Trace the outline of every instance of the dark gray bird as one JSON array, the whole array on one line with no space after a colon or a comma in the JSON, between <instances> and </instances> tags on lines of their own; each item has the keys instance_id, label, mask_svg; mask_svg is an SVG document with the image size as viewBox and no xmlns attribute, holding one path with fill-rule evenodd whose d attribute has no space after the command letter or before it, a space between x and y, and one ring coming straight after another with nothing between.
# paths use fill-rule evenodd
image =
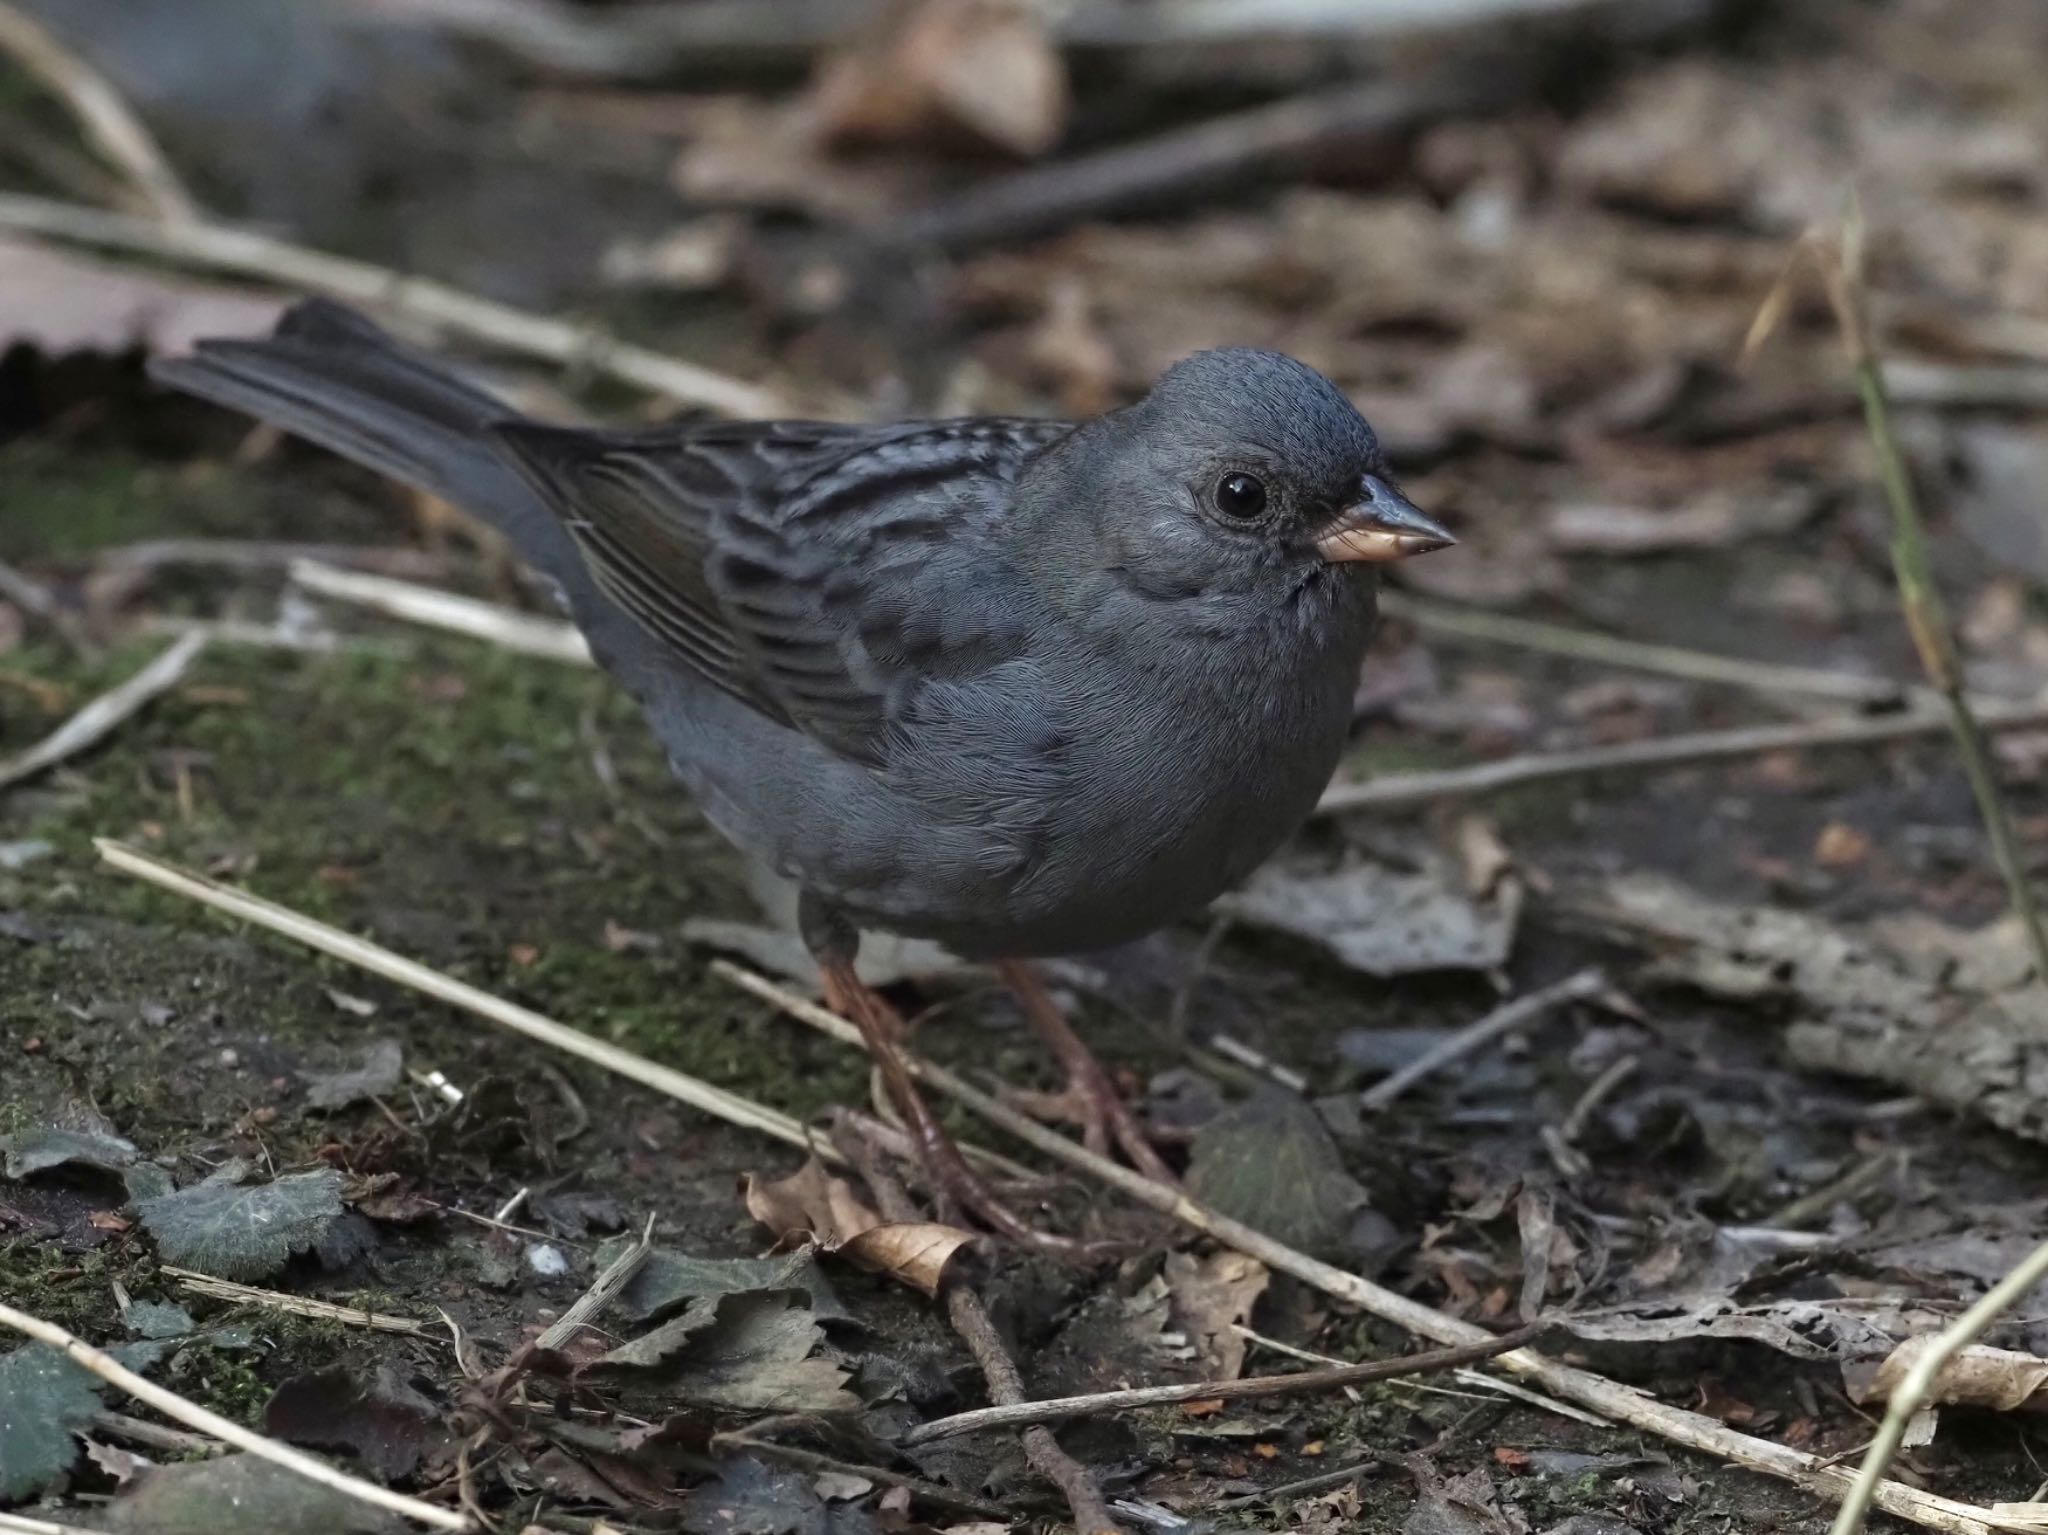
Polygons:
<instances>
[{"instance_id":1,"label":"dark gray bird","mask_svg":"<svg viewBox=\"0 0 2048 1535\"><path fill-rule=\"evenodd\" d=\"M1114 1139L1147 1172L1170 1176L1097 1064L1019 958L1121 943L1198 910L1270 854L1307 816L1337 763L1374 614L1375 564L1453 542L1395 489L1370 426L1327 378L1287 356L1245 348L1204 352L1175 365L1140 402L1083 423L979 417L879 425L694 421L640 431L580 431L531 423L334 303L299 305L266 341L215 341L153 368L161 380L275 424L453 503L493 524L556 585L601 664L638 698L679 775L723 834L800 885L803 926L834 1005L857 1021L943 1183L1001 1232L1030 1234L976 1182L926 1110L899 1059L894 1015L852 970L862 928L930 937L967 956L995 958L1064 1066L1091 1145Z\"/></svg>"}]
</instances>

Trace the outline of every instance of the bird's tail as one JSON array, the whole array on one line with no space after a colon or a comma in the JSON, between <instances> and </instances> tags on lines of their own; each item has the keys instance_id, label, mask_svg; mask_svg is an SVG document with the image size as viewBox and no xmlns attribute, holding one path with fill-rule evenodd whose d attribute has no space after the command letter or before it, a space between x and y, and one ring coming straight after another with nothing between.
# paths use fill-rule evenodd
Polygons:
<instances>
[{"instance_id":1,"label":"bird's tail","mask_svg":"<svg viewBox=\"0 0 2048 1535\"><path fill-rule=\"evenodd\" d=\"M464 508L505 532L529 562L559 578L574 554L562 529L500 449L496 429L521 419L511 408L401 344L364 316L329 300L313 299L292 307L268 339L204 341L190 356L152 360L151 376L184 391L253 416Z\"/></svg>"}]
</instances>

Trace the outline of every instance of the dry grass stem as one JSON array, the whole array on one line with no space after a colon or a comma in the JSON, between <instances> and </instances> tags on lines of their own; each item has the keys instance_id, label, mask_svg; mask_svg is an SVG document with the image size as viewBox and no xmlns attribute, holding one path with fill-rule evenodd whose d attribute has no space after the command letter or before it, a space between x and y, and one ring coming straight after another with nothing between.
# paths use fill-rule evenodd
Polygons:
<instances>
[{"instance_id":1,"label":"dry grass stem","mask_svg":"<svg viewBox=\"0 0 2048 1535\"><path fill-rule=\"evenodd\" d=\"M814 1140L797 1120L682 1072L648 1060L296 912L178 867L115 841L99 838L95 845L109 864L172 892L250 922L329 955L466 1010L521 1035L590 1062L731 1123L767 1134L801 1149L812 1150Z\"/></svg>"},{"instance_id":2,"label":"dry grass stem","mask_svg":"<svg viewBox=\"0 0 2048 1535\"><path fill-rule=\"evenodd\" d=\"M165 222L191 222L199 217L198 207L155 140L112 83L49 30L7 0L0 0L0 49L63 101L100 155L123 174L144 211Z\"/></svg>"},{"instance_id":3,"label":"dry grass stem","mask_svg":"<svg viewBox=\"0 0 2048 1535\"><path fill-rule=\"evenodd\" d=\"M389 577L343 570L307 558L290 565L291 580L303 589L413 623L479 639L503 649L558 662L587 666L595 664L586 641L572 623L529 614L496 604Z\"/></svg>"},{"instance_id":4,"label":"dry grass stem","mask_svg":"<svg viewBox=\"0 0 2048 1535\"><path fill-rule=\"evenodd\" d=\"M344 1473L307 1454L255 1433L128 1370L104 1352L83 1342L62 1328L0 1303L0 1326L6 1326L65 1354L75 1364L167 1417L284 1468L350 1498L441 1530L468 1531L477 1528L468 1517Z\"/></svg>"},{"instance_id":5,"label":"dry grass stem","mask_svg":"<svg viewBox=\"0 0 2048 1535\"><path fill-rule=\"evenodd\" d=\"M1502 1005L1415 1058L1361 1094L1360 1103L1368 1112L1384 1109L1413 1086L1447 1066L1469 1056L1508 1033L1529 1024L1557 1006L1599 995L1607 987L1604 975L1596 969L1586 969L1552 985Z\"/></svg>"},{"instance_id":6,"label":"dry grass stem","mask_svg":"<svg viewBox=\"0 0 2048 1535\"><path fill-rule=\"evenodd\" d=\"M1533 753L1442 771L1387 774L1369 781L1336 783L1327 790L1316 808L1316 815L1404 809L1442 799L1494 794L1532 784L1611 771L1636 771L1795 750L1870 746L1942 733L1951 727L1948 715L1931 708L1880 716L1743 727L1548 753ZM1983 706L1975 717L1985 731L2000 732L2048 727L2048 702L2034 701Z\"/></svg>"},{"instance_id":7,"label":"dry grass stem","mask_svg":"<svg viewBox=\"0 0 2048 1535\"><path fill-rule=\"evenodd\" d=\"M430 1336L430 1329L423 1323L406 1318L245 1285L171 1265L162 1265L158 1272L177 1281L182 1288L212 1299L257 1306L299 1316L368 1330L408 1336Z\"/></svg>"},{"instance_id":8,"label":"dry grass stem","mask_svg":"<svg viewBox=\"0 0 2048 1535\"><path fill-rule=\"evenodd\" d=\"M373 308L491 346L600 374L651 394L739 418L793 415L789 404L772 391L607 335L598 329L489 300L447 284L301 246L257 231L212 222L164 223L29 195L0 194L0 228L264 280Z\"/></svg>"},{"instance_id":9,"label":"dry grass stem","mask_svg":"<svg viewBox=\"0 0 2048 1535\"><path fill-rule=\"evenodd\" d=\"M137 673L84 706L54 732L16 756L0 762L0 790L94 746L165 691L177 685L207 643L204 634L194 633L180 637Z\"/></svg>"},{"instance_id":10,"label":"dry grass stem","mask_svg":"<svg viewBox=\"0 0 2048 1535\"><path fill-rule=\"evenodd\" d=\"M1973 703L1965 691L1963 670L1944 603L1930 563L1916 489L1893 427L1886 379L1870 319L1864 269L1864 227L1853 207L1836 239L1809 243L1832 305L1852 369L1892 520L1891 554L1903 615L1928 679L1945 702L1963 766L2012 905L2029 936L2038 975L2048 981L2048 934L2026 865L2026 857L1999 785L1993 756Z\"/></svg>"},{"instance_id":11,"label":"dry grass stem","mask_svg":"<svg viewBox=\"0 0 2048 1535\"><path fill-rule=\"evenodd\" d=\"M1238 1400L1309 1394L1379 1381L1401 1379L1455 1369L1522 1347L1550 1328L1550 1323L1538 1323L1481 1343L1457 1345L1412 1356L1332 1366L1304 1372L1186 1383L1027 1401L958 1413L923 1424L902 1436L901 1443L910 1446L972 1432L1207 1400Z\"/></svg>"}]
</instances>

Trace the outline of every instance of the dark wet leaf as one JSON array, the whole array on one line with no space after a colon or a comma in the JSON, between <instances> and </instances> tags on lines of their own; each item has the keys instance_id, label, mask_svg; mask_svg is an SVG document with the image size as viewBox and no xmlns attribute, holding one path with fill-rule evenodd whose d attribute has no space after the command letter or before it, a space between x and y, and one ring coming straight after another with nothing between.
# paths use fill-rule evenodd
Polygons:
<instances>
[{"instance_id":1,"label":"dark wet leaf","mask_svg":"<svg viewBox=\"0 0 2048 1535\"><path fill-rule=\"evenodd\" d=\"M136 1479L106 1510L99 1521L112 1535L279 1535L399 1535L410 1527L394 1515L327 1488L263 1459L237 1454L200 1462L160 1467Z\"/></svg>"},{"instance_id":2,"label":"dark wet leaf","mask_svg":"<svg viewBox=\"0 0 2048 1535\"><path fill-rule=\"evenodd\" d=\"M448 1438L437 1408L386 1361L368 1383L360 1380L347 1367L335 1366L295 1377L281 1385L264 1409L264 1428L271 1435L298 1444L319 1448L349 1450L387 1481L405 1477Z\"/></svg>"},{"instance_id":3,"label":"dark wet leaf","mask_svg":"<svg viewBox=\"0 0 2048 1535\"><path fill-rule=\"evenodd\" d=\"M337 1110L392 1091L403 1077L403 1056L401 1048L396 1040L382 1039L370 1043L352 1064L333 1071L300 1070L296 1074L307 1087L307 1102L310 1107L323 1110Z\"/></svg>"},{"instance_id":4,"label":"dark wet leaf","mask_svg":"<svg viewBox=\"0 0 2048 1535\"><path fill-rule=\"evenodd\" d=\"M0 1137L0 1168L8 1179L19 1180L57 1167L78 1166L118 1174L138 1160L140 1153L134 1144L104 1128L73 1128L46 1126Z\"/></svg>"},{"instance_id":5,"label":"dark wet leaf","mask_svg":"<svg viewBox=\"0 0 2048 1535\"><path fill-rule=\"evenodd\" d=\"M691 1492L681 1527L695 1535L869 1535L878 1528L870 1516L858 1508L827 1502L817 1494L810 1477L743 1458L723 1465L717 1478Z\"/></svg>"},{"instance_id":6,"label":"dark wet leaf","mask_svg":"<svg viewBox=\"0 0 2048 1535\"><path fill-rule=\"evenodd\" d=\"M1294 1096L1275 1090L1262 1092L1205 1126L1195 1139L1186 1183L1192 1197L1305 1251L1325 1256L1342 1254L1356 1215L1368 1202L1367 1191L1345 1171L1334 1141L1312 1108Z\"/></svg>"},{"instance_id":7,"label":"dark wet leaf","mask_svg":"<svg viewBox=\"0 0 2048 1535\"><path fill-rule=\"evenodd\" d=\"M136 1301L127 1308L125 1320L131 1331L144 1340L167 1340L189 1335L194 1329L196 1323L188 1311L174 1302Z\"/></svg>"},{"instance_id":8,"label":"dark wet leaf","mask_svg":"<svg viewBox=\"0 0 2048 1535\"><path fill-rule=\"evenodd\" d=\"M812 1313L823 1322L849 1321L851 1316L816 1263L814 1247L764 1258L707 1259L656 1247L613 1305L619 1313L634 1322L665 1314L685 1302L724 1295L766 1290L800 1290L808 1296ZM601 1271L635 1240L623 1237L601 1244L592 1260Z\"/></svg>"},{"instance_id":9,"label":"dark wet leaf","mask_svg":"<svg viewBox=\"0 0 2048 1535\"><path fill-rule=\"evenodd\" d=\"M330 1239L343 1235L342 1174L325 1169L282 1177L271 1183L246 1187L214 1179L140 1204L141 1218L166 1261L223 1278L246 1281L273 1274L294 1255L330 1243Z\"/></svg>"},{"instance_id":10,"label":"dark wet leaf","mask_svg":"<svg viewBox=\"0 0 2048 1535\"><path fill-rule=\"evenodd\" d=\"M1417 1499L1402 1526L1402 1535L1510 1535L1511 1527L1498 1511L1490 1478L1483 1469L1476 1469L1446 1481L1432 1472L1422 1477Z\"/></svg>"},{"instance_id":11,"label":"dark wet leaf","mask_svg":"<svg viewBox=\"0 0 2048 1535\"><path fill-rule=\"evenodd\" d=\"M92 1377L56 1351L41 1344L30 1344L0 1356L0 1504L31 1497L60 1478L76 1464L81 1449L75 1435L102 1408Z\"/></svg>"}]
</instances>

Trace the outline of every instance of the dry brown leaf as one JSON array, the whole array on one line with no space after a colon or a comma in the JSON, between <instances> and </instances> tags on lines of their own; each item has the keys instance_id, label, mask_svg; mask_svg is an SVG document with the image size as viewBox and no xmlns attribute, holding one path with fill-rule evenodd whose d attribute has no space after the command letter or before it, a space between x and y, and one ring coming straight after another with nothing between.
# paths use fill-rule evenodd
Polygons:
<instances>
[{"instance_id":1,"label":"dry brown leaf","mask_svg":"<svg viewBox=\"0 0 2048 1535\"><path fill-rule=\"evenodd\" d=\"M749 1174L742 1177L743 1200L748 1213L772 1231L780 1241L808 1240L865 1268L884 1273L932 1297L940 1293L955 1255L978 1240L972 1232L932 1222L884 1222L845 1179L830 1174L814 1157L793 1176L767 1184Z\"/></svg>"},{"instance_id":2,"label":"dry brown leaf","mask_svg":"<svg viewBox=\"0 0 2048 1535\"><path fill-rule=\"evenodd\" d=\"M1269 1284L1271 1274L1259 1260L1227 1249L1200 1259L1181 1251L1168 1254L1164 1272L1170 1295L1170 1314L1175 1325L1186 1334L1206 1379L1234 1380L1240 1375L1249 1343L1238 1331Z\"/></svg>"},{"instance_id":3,"label":"dry brown leaf","mask_svg":"<svg viewBox=\"0 0 2048 1535\"><path fill-rule=\"evenodd\" d=\"M2032 1355L1984 1345L1970 1345L1962 1349L1939 1369L1927 1399L1934 1404L1967 1406L1995 1411L2048 1411L2048 1361ZM1924 1335L1904 1341L1885 1358L1868 1387L1858 1394L1861 1401L1889 1400L1935 1339Z\"/></svg>"},{"instance_id":4,"label":"dry brown leaf","mask_svg":"<svg viewBox=\"0 0 2048 1535\"><path fill-rule=\"evenodd\" d=\"M814 1156L795 1175L766 1184L748 1173L742 1176L743 1203L751 1216L772 1231L780 1241L809 1237L830 1248L842 1245L853 1237L882 1223L879 1215L861 1199L850 1182L829 1173Z\"/></svg>"},{"instance_id":5,"label":"dry brown leaf","mask_svg":"<svg viewBox=\"0 0 2048 1535\"><path fill-rule=\"evenodd\" d=\"M1041 155L1057 142L1066 121L1068 98L1063 57L1047 33L1042 10L1010 0L916 0L897 9L881 35L827 60L819 73L813 98L822 137L834 144L915 145L949 137L1027 157Z\"/></svg>"}]
</instances>

